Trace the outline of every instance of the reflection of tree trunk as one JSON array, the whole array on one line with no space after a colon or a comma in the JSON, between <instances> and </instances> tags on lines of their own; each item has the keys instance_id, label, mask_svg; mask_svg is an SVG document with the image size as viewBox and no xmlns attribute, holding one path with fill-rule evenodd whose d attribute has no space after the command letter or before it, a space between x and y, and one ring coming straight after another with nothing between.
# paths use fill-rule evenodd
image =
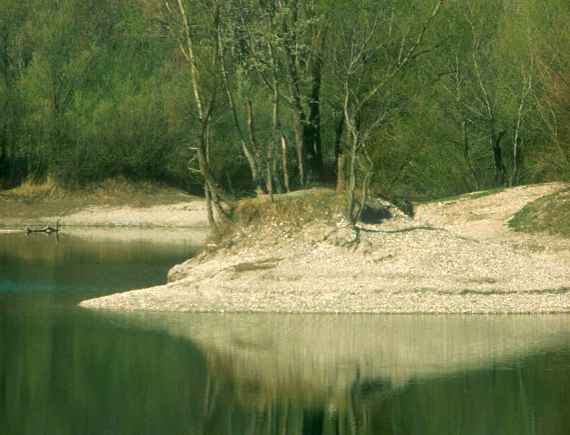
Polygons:
<instances>
[{"instance_id":1,"label":"reflection of tree trunk","mask_svg":"<svg viewBox=\"0 0 570 435\"><path fill-rule=\"evenodd\" d=\"M325 414L324 409L314 409L310 410L303 410L303 425L302 434L304 435L323 434L324 425L325 421Z\"/></svg>"}]
</instances>

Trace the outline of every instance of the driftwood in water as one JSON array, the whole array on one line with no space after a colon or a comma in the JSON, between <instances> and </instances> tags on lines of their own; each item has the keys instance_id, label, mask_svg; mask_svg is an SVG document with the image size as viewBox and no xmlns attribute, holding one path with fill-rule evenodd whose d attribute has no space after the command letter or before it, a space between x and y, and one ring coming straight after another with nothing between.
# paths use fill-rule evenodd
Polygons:
<instances>
[{"instance_id":1,"label":"driftwood in water","mask_svg":"<svg viewBox=\"0 0 570 435\"><path fill-rule=\"evenodd\" d=\"M55 227L51 226L46 226L39 228L34 228L26 227L26 232L28 235L32 233L45 233L49 234L54 233L59 233L59 222L58 220Z\"/></svg>"}]
</instances>

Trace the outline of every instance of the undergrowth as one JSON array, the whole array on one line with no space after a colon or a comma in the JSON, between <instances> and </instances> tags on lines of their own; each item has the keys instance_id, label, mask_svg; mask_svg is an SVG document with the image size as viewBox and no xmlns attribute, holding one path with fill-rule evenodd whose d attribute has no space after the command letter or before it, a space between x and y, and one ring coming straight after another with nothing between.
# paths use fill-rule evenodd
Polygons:
<instances>
[{"instance_id":1,"label":"undergrowth","mask_svg":"<svg viewBox=\"0 0 570 435\"><path fill-rule=\"evenodd\" d=\"M270 233L276 234L285 232L290 234L299 231L305 226L313 222L320 222L329 223L336 222L342 214L345 203L345 195L339 195L332 189L312 189L311 190L299 191L288 194L274 195L273 201L267 196L243 199L234 204L231 215L231 220L216 233L212 235L211 241L216 243L225 242L239 234L256 235L264 235Z\"/></svg>"},{"instance_id":2,"label":"undergrowth","mask_svg":"<svg viewBox=\"0 0 570 435\"><path fill-rule=\"evenodd\" d=\"M161 184L148 182L133 182L121 177L107 179L101 182L79 187L64 186L55 182L53 178L49 178L43 183L35 183L28 181L13 189L0 192L0 198L31 205L40 203L57 201L88 202L93 205L101 204L106 205L124 204L141 206L161 204L180 201L181 191Z\"/></svg>"}]
</instances>

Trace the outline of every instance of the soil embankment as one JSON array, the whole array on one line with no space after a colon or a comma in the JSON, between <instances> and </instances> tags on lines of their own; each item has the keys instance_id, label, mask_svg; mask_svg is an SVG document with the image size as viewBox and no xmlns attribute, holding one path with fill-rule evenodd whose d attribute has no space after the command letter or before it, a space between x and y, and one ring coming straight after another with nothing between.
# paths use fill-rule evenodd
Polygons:
<instances>
[{"instance_id":1,"label":"soil embankment","mask_svg":"<svg viewBox=\"0 0 570 435\"><path fill-rule=\"evenodd\" d=\"M289 232L286 226L274 222L264 234L242 234L234 245L193 259L172 269L171 282L162 286L119 294L83 302L84 307L117 310L247 312L410 313L545 313L570 311L570 270L569 243L561 241L553 249L549 238L522 236L511 232L504 223L528 202L562 188L561 183L519 187L488 195L467 196L451 201L420 206L416 219L401 217L376 225L363 225L358 240L348 226L313 222L297 232Z\"/></svg>"}]
</instances>

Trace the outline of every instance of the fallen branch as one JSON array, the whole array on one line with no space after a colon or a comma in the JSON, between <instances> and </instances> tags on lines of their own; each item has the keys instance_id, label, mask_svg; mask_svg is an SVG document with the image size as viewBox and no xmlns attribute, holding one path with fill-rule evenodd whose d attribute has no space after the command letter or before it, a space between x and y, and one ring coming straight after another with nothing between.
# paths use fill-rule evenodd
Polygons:
<instances>
[{"instance_id":1,"label":"fallen branch","mask_svg":"<svg viewBox=\"0 0 570 435\"><path fill-rule=\"evenodd\" d=\"M34 228L26 227L26 234L37 233L45 233L49 234L54 233L59 233L59 222L58 220L55 227L49 225L41 228Z\"/></svg>"}]
</instances>

